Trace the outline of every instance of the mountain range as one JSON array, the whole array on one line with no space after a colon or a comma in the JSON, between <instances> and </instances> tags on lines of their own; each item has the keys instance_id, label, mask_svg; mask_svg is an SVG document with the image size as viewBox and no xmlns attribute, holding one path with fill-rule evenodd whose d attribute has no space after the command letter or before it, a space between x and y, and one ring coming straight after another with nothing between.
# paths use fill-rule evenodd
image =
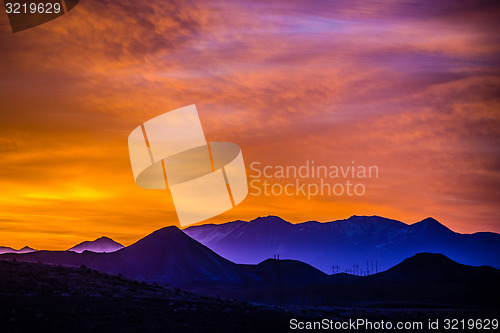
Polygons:
<instances>
[{"instance_id":1,"label":"mountain range","mask_svg":"<svg viewBox=\"0 0 500 333\"><path fill-rule=\"evenodd\" d=\"M249 221L237 221L220 224L208 224L189 227L183 230L188 235L225 258L240 264L256 264L277 255L282 259L292 259L305 262L326 273L350 271L365 275L388 269L405 259L421 252L441 253L454 260L469 265L489 265L500 269L500 234L485 232L470 234L462 234L454 232L432 218L427 218L417 223L409 225L398 221L376 216L353 216L348 219L323 223L315 221L293 224L275 216L268 216Z\"/></svg>"},{"instance_id":2,"label":"mountain range","mask_svg":"<svg viewBox=\"0 0 500 333\"><path fill-rule=\"evenodd\" d=\"M46 250L23 254L2 254L0 258L14 258L25 261L78 267L82 265L105 272L119 274L135 280L174 284L178 286L186 286L199 283L208 284L213 282L219 284L241 284L251 281L259 281L257 277L240 266L220 256L205 246L192 239L176 227L172 226L160 229L129 246L110 253L101 253L86 251L79 253L71 251L46 251Z\"/></svg>"},{"instance_id":3,"label":"mountain range","mask_svg":"<svg viewBox=\"0 0 500 333\"><path fill-rule=\"evenodd\" d=\"M309 304L319 305L397 303L412 304L493 305L500 296L500 289L497 282L500 278L500 270L487 266L475 267L459 264L440 254L421 253L405 260L386 271L368 276L360 276L342 273L329 275L301 261L269 259L255 265L236 264L220 256L205 246L194 240L174 226L160 229L129 246L111 253L60 251L40 251L22 254L12 253L0 255L3 260L14 259L18 261L77 267L97 270L135 280L166 284L208 294L257 302L276 304Z\"/></svg>"},{"instance_id":4,"label":"mountain range","mask_svg":"<svg viewBox=\"0 0 500 333\"><path fill-rule=\"evenodd\" d=\"M399 306L397 305L411 306L424 304L438 306L448 305L461 306L481 305L486 306L497 306L497 300L500 296L500 287L498 283L500 276L500 270L487 266L474 267L457 263L443 255L430 253L421 253L408 258L386 271L367 276L359 276L343 273L327 275L306 264L292 260L280 260L270 259L257 265L249 265L251 270L268 282L266 287L250 288L240 297L250 301L293 304L358 305ZM230 296L229 291L225 296Z\"/></svg>"},{"instance_id":5,"label":"mountain range","mask_svg":"<svg viewBox=\"0 0 500 333\"><path fill-rule=\"evenodd\" d=\"M62 251L39 251L27 253L8 253L0 255L0 260L14 259L27 262L87 268L122 276L129 279L167 284L208 294L260 302L281 303L316 304L397 302L414 303L488 305L500 297L498 283L500 273L498 269L486 266L476 267L460 264L441 254L424 253L411 255L384 272L363 276L341 273L329 275L310 264L296 259L266 259L257 264L237 264L221 256L208 247L198 242L176 227L172 226L160 229L131 245L110 253ZM352 241L365 235L366 243L376 249L382 249L390 245L374 246L381 239L389 239L388 234L404 237L406 243L413 246L407 251L416 251L418 242L427 236L430 246L437 244L455 245L445 237L455 234L435 221L428 219L410 226L394 221L380 218L367 217L325 224L330 230L337 230L337 235L331 242L340 248L353 245ZM309 243L311 234L321 235L317 240L320 244L332 234L318 232L323 226L317 222L309 222L298 227L304 236L300 239L290 223L274 217L269 217L250 222L231 222L221 228L239 226L239 232L227 231L222 239L228 239L229 234L240 235L240 240L248 239L245 229L254 225L259 233L255 234L254 252L260 253L260 247L276 239L280 239L283 253L285 242L296 241L296 246L304 251ZM467 236L477 237L477 235L459 235L475 254L492 249L496 243L485 242L473 245ZM213 241L222 234L214 231L214 226L209 226L210 231L204 234L207 239L211 233ZM394 236L391 249L402 242ZM398 228L407 228L407 232L397 231ZM343 253L331 252L337 257ZM345 240L340 239L340 234L344 234ZM276 230L284 230L282 235Z\"/></svg>"},{"instance_id":6,"label":"mountain range","mask_svg":"<svg viewBox=\"0 0 500 333\"><path fill-rule=\"evenodd\" d=\"M9 253L26 253L35 252L36 250L26 246L18 250L16 250L10 247L0 246L0 254Z\"/></svg>"},{"instance_id":7,"label":"mountain range","mask_svg":"<svg viewBox=\"0 0 500 333\"><path fill-rule=\"evenodd\" d=\"M103 236L93 241L85 241L78 244L68 249L67 251L71 251L79 253L86 251L101 253L105 252L107 253L116 251L120 249L124 248L124 246L108 237ZM16 250L10 247L0 246L0 254L9 253L25 253L36 252L36 250L27 246L24 247L19 250Z\"/></svg>"}]
</instances>

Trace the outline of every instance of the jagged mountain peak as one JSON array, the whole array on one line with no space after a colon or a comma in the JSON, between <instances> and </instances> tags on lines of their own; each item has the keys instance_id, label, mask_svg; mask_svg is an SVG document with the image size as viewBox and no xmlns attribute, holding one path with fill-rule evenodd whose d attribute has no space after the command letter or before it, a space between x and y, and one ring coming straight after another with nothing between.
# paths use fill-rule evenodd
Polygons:
<instances>
[{"instance_id":1,"label":"jagged mountain peak","mask_svg":"<svg viewBox=\"0 0 500 333\"><path fill-rule=\"evenodd\" d=\"M411 227L421 229L425 229L429 230L430 229L435 231L448 232L453 233L453 231L442 224L435 219L431 217L427 217L419 222L412 224Z\"/></svg>"},{"instance_id":2,"label":"jagged mountain peak","mask_svg":"<svg viewBox=\"0 0 500 333\"><path fill-rule=\"evenodd\" d=\"M106 236L101 237L96 239L92 241L85 241L74 246L66 251L71 251L79 253L86 251L97 252L113 252L124 248L123 245Z\"/></svg>"},{"instance_id":3,"label":"jagged mountain peak","mask_svg":"<svg viewBox=\"0 0 500 333\"><path fill-rule=\"evenodd\" d=\"M252 223L276 223L287 224L291 224L291 223L278 216L270 215L262 217L257 217L256 219L249 221Z\"/></svg>"}]
</instances>

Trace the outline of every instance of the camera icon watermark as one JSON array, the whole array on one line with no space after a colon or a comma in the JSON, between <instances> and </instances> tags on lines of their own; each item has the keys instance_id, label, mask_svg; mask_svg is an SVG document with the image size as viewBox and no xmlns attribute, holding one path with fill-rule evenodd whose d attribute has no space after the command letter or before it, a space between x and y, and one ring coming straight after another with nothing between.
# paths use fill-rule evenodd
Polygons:
<instances>
[{"instance_id":1,"label":"camera icon watermark","mask_svg":"<svg viewBox=\"0 0 500 333\"><path fill-rule=\"evenodd\" d=\"M237 144L225 142L213 142L207 143L202 128L195 105L191 105L165 113L147 121L133 130L128 139L130 160L135 181L138 186L148 189L170 189L178 217L181 226L187 226L213 217L233 208L243 200L248 195L248 187L246 171L241 151Z\"/></svg>"}]
</instances>

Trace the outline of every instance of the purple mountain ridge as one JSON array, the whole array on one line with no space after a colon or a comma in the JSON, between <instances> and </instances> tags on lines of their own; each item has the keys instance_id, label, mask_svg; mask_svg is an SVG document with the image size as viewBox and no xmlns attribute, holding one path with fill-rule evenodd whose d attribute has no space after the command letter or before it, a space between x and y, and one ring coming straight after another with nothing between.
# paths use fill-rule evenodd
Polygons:
<instances>
[{"instance_id":1,"label":"purple mountain ridge","mask_svg":"<svg viewBox=\"0 0 500 333\"><path fill-rule=\"evenodd\" d=\"M101 237L93 241L85 241L74 246L66 251L73 251L79 253L86 251L96 252L101 253L105 253L114 252L123 248L125 246L107 237Z\"/></svg>"},{"instance_id":2,"label":"purple mountain ridge","mask_svg":"<svg viewBox=\"0 0 500 333\"><path fill-rule=\"evenodd\" d=\"M208 224L189 227L183 230L188 235L227 259L240 264L257 264L279 253L280 259L290 259L302 261L331 275L332 271L343 272L347 269L372 273L388 269L405 259L419 253L425 252L440 253L456 261L469 265L489 265L500 269L500 234L484 232L470 234L462 234L454 232L432 218L427 218L417 223L409 225L399 221L376 216L353 216L348 219L323 223L315 221L293 224L275 216L258 217L251 221L237 221L220 224Z\"/></svg>"},{"instance_id":3,"label":"purple mountain ridge","mask_svg":"<svg viewBox=\"0 0 500 333\"><path fill-rule=\"evenodd\" d=\"M26 253L35 252L36 250L31 248L27 246L24 247L19 250L16 250L10 247L8 247L0 246L0 254L9 253Z\"/></svg>"},{"instance_id":4,"label":"purple mountain ridge","mask_svg":"<svg viewBox=\"0 0 500 333\"><path fill-rule=\"evenodd\" d=\"M111 253L99 253L88 251L78 253L71 251L40 251L33 253L21 254L3 254L0 259L13 258L24 261L79 267L82 265L105 272L122 275L135 280L165 283L180 285L189 285L195 283L207 284L212 282L228 284L239 284L249 281L260 281L258 277L232 262L221 257L205 246L192 239L176 227L171 226L160 229L129 246Z\"/></svg>"},{"instance_id":5,"label":"purple mountain ridge","mask_svg":"<svg viewBox=\"0 0 500 333\"><path fill-rule=\"evenodd\" d=\"M313 221L296 224L292 224L278 217L271 216L256 219L250 222L238 221L217 225L205 225L187 228L184 232L173 226L160 229L129 246L110 253L59 251L40 251L22 254L14 253L0 255L0 259L13 259L78 267L82 265L109 273L120 274L132 279L165 283L182 286L189 285L259 283L263 280L270 279L276 268L274 261L265 261L279 253L281 269L285 269L287 277L282 276L282 282L288 281L290 275L298 275L292 281L321 281L324 273L332 274L332 266L339 266L338 272L344 272L347 267L353 273L364 275L388 269L408 258L423 252L440 253L460 263L473 266L484 265L499 267L500 235L492 233L460 234L453 232L432 218L411 225L380 217L354 216L346 220L323 223ZM244 264L259 264L258 267L250 267Z\"/></svg>"},{"instance_id":6,"label":"purple mountain ridge","mask_svg":"<svg viewBox=\"0 0 500 333\"><path fill-rule=\"evenodd\" d=\"M273 304L334 304L356 302L391 302L447 304L496 304L500 293L497 281L500 276L500 270L488 266L476 267L460 264L441 254L423 253L412 256L384 272L367 276L358 276L344 273L329 275L302 261L286 259L268 259L256 265L238 264L229 261L187 235L176 227L172 226L158 230L127 247L111 253L60 251L40 251L29 253L8 253L0 255L0 260L15 259L19 262L24 261L37 263L78 267L85 270L92 269L114 274L120 274L129 279L167 284L207 294ZM325 224L331 228L341 228L343 236L333 240L333 244L345 246L362 236L373 244L387 233L400 237L409 234L403 242L413 246L418 238L415 234L430 240L433 245L432 236L446 244L442 235L455 234L434 221L429 220L410 226L391 220L374 220L364 217L350 225L343 223L337 225ZM244 227L251 224L259 226L259 239L267 241L284 236L275 225L288 228L292 225L284 220L262 218L254 222L242 222ZM294 239L299 248L306 249L308 232L320 234L327 239L333 236L314 229L325 227L323 223L312 222L312 232L302 226L303 237ZM391 229L405 226L418 229L404 233ZM384 227L378 236L375 226ZM287 237L294 236L294 231L288 231ZM485 239L480 239L482 246L486 244ZM371 240L366 235L371 235L375 238Z\"/></svg>"}]
</instances>

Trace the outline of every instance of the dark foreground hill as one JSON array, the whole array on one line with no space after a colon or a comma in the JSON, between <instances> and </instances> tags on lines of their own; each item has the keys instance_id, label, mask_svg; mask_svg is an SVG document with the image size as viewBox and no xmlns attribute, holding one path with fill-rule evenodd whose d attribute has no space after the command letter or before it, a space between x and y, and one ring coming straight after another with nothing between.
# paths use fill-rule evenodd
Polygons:
<instances>
[{"instance_id":1,"label":"dark foreground hill","mask_svg":"<svg viewBox=\"0 0 500 333\"><path fill-rule=\"evenodd\" d=\"M141 283L120 277L102 273L84 267L78 268L2 260L0 264L0 332L180 332L286 332L290 317L301 318L305 316L288 313L282 310L222 299L203 296L153 284Z\"/></svg>"},{"instance_id":2,"label":"dark foreground hill","mask_svg":"<svg viewBox=\"0 0 500 333\"><path fill-rule=\"evenodd\" d=\"M469 306L498 307L498 299L500 299L500 270L487 266L475 267L459 264L440 254L421 253L407 259L387 271L364 277L342 273L329 276L317 274L309 268L297 270L295 275L300 277L303 283L287 276L291 271L290 262L273 260L275 265L268 265L267 269L259 268L262 264L256 266L251 269L262 277L272 282L266 289L253 289L243 296L246 299L288 304L355 305L395 304L404 306L447 307L465 307Z\"/></svg>"},{"instance_id":3,"label":"dark foreground hill","mask_svg":"<svg viewBox=\"0 0 500 333\"><path fill-rule=\"evenodd\" d=\"M331 306L312 307L305 305L267 306L219 298L209 297L172 288L129 280L122 277L101 273L85 267L69 267L5 260L0 263L0 332L8 332L157 332L274 332L290 332L290 320L295 319L302 322L316 322L326 319L334 322L346 322L362 318L368 322L410 322L413 326L412 332L431 332L425 328L429 320L439 320L442 327L445 318L474 319L497 318L498 307L430 308L424 304L408 306L401 304L373 304L367 307L343 305L339 307ZM300 267L301 263L287 262L284 266L290 264L286 270L292 271ZM257 269L265 276L266 267L275 265L271 260ZM302 282L292 279L289 286L296 286ZM374 331L362 326L358 331L369 332ZM308 269L308 277L316 275L315 271ZM344 276L340 280L345 281L345 274L340 274L335 277Z\"/></svg>"},{"instance_id":4,"label":"dark foreground hill","mask_svg":"<svg viewBox=\"0 0 500 333\"><path fill-rule=\"evenodd\" d=\"M297 285L312 284L328 281L328 275L317 269L303 262L295 260L284 260L268 259L256 265L241 265L251 272L258 276L263 280L269 284Z\"/></svg>"}]
</instances>

